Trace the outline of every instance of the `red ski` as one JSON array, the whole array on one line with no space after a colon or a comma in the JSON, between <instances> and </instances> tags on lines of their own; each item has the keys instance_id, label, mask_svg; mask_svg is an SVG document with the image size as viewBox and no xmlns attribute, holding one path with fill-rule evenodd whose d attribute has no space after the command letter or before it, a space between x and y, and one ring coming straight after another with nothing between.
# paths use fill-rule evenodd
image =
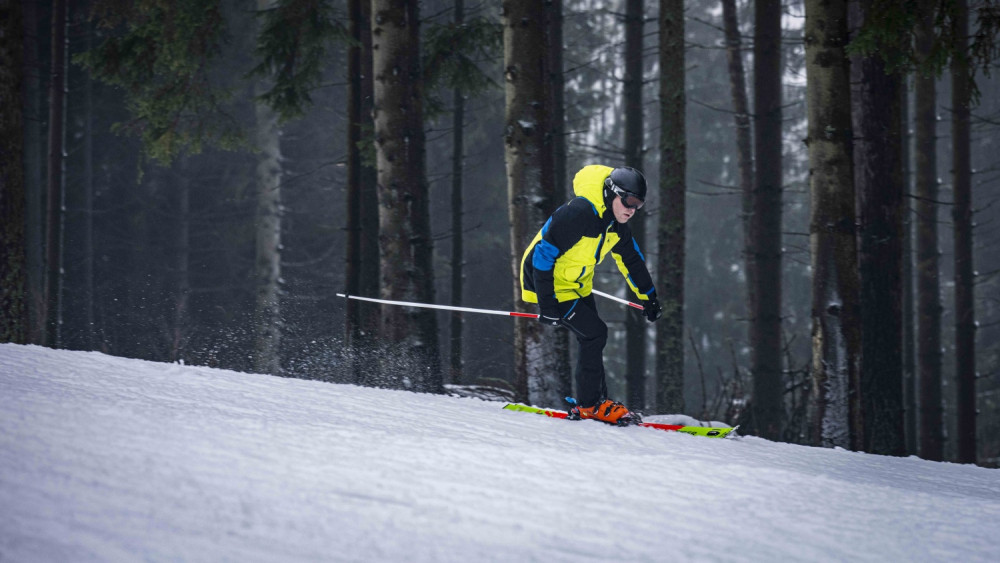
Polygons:
<instances>
[{"instance_id":1,"label":"red ski","mask_svg":"<svg viewBox=\"0 0 1000 563\"><path fill-rule=\"evenodd\" d=\"M715 438L725 438L737 428L723 427L708 427L677 425L643 422L636 425L641 427L654 428L659 430L680 432L693 435ZM525 412L539 414L553 418L564 419L569 419L569 412L553 409L546 409L515 403L509 403L502 408L519 412Z\"/></svg>"}]
</instances>

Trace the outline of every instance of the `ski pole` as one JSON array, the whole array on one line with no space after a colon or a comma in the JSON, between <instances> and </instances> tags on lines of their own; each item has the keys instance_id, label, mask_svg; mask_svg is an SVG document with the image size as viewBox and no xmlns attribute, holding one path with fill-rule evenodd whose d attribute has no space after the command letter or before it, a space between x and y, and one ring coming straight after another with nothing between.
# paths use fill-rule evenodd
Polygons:
<instances>
[{"instance_id":1,"label":"ski pole","mask_svg":"<svg viewBox=\"0 0 1000 563\"><path fill-rule=\"evenodd\" d=\"M615 301L640 310L644 310L643 306L627 300L599 291L595 289L592 289L592 293Z\"/></svg>"},{"instance_id":2,"label":"ski pole","mask_svg":"<svg viewBox=\"0 0 1000 563\"><path fill-rule=\"evenodd\" d=\"M481 309L454 306L398 301L370 298L338 293L336 295L343 298L390 305L407 306L421 308L438 309L445 310L488 314L517 317L521 317L537 319L539 316L538 314L509 311Z\"/></svg>"},{"instance_id":3,"label":"ski pole","mask_svg":"<svg viewBox=\"0 0 1000 563\"><path fill-rule=\"evenodd\" d=\"M520 317L537 319L540 315L531 313L525 313L513 311L493 310L463 307L433 304L388 300L364 297L345 294L341 293L336 293L338 297L382 304L455 311L498 315L505 316ZM593 289L592 293L618 302L640 310L644 310L642 306L633 302Z\"/></svg>"}]
</instances>

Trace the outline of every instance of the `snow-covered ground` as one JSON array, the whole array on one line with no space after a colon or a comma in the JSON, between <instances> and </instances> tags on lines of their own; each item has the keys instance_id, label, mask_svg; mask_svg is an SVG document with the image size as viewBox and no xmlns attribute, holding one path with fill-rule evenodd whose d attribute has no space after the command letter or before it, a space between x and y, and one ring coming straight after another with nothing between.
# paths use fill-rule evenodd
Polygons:
<instances>
[{"instance_id":1,"label":"snow-covered ground","mask_svg":"<svg viewBox=\"0 0 1000 563\"><path fill-rule=\"evenodd\" d=\"M499 403L321 383L24 346L0 345L0 561L576 561L1000 561L1000 470L774 443L751 437L717 440L641 428L613 428L594 421L572 422L501 410Z\"/></svg>"}]
</instances>

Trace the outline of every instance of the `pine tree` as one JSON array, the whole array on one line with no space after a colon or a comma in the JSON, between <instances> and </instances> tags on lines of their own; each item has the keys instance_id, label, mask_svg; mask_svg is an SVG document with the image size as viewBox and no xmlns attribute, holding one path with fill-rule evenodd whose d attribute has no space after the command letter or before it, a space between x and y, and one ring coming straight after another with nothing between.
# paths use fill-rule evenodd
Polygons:
<instances>
[{"instance_id":1,"label":"pine tree","mask_svg":"<svg viewBox=\"0 0 1000 563\"><path fill-rule=\"evenodd\" d=\"M545 5L532 0L505 0L502 5L504 32L504 61L506 88L505 135L505 152L510 222L511 267L514 300L520 311L529 311L520 296L520 260L525 248L562 198L562 193L555 193L550 138L550 93L547 89L549 66L547 54L547 22ZM560 393L565 391L565 382L560 375L568 372L568 355L565 348L560 350L558 339L550 337L539 323L518 323L514 328L515 372L515 391L517 400L530 402L544 406L558 406L561 402Z\"/></svg>"},{"instance_id":2,"label":"pine tree","mask_svg":"<svg viewBox=\"0 0 1000 563\"><path fill-rule=\"evenodd\" d=\"M824 446L861 449L862 430L859 389L860 329L858 300L859 292L856 242L849 62L845 50L848 41L847 6L844 0L807 0L805 35L809 132L807 140L809 153L811 205L810 240L812 255L813 293L812 297L813 395L816 402L814 429L818 434L815 441Z\"/></svg>"},{"instance_id":3,"label":"pine tree","mask_svg":"<svg viewBox=\"0 0 1000 563\"><path fill-rule=\"evenodd\" d=\"M957 434L957 460L962 463L975 463L977 459L977 431L976 366L975 276L973 264L973 212L972 205L970 133L971 86L972 76L967 52L968 38L968 0L955 0L955 12L953 20L953 38L955 42L951 68L952 90L952 126L954 194L952 213L954 224L955 311L957 410L958 425Z\"/></svg>"},{"instance_id":4,"label":"pine tree","mask_svg":"<svg viewBox=\"0 0 1000 563\"><path fill-rule=\"evenodd\" d=\"M60 347L62 318L63 260L63 239L65 196L65 119L67 80L67 39L68 15L66 0L53 0L49 97L49 112L46 207L44 311L45 327L44 344L50 347Z\"/></svg>"},{"instance_id":5,"label":"pine tree","mask_svg":"<svg viewBox=\"0 0 1000 563\"><path fill-rule=\"evenodd\" d=\"M463 211L464 142L465 106L464 92L459 88L454 88L452 97L453 101L452 132L453 137L451 203L452 226L451 271L451 304L456 307L461 306L464 286L463 279ZM458 311L453 311L450 316L450 379L452 384L459 384L463 378L463 314ZM454 21L456 26L464 25L464 0L456 0L454 8Z\"/></svg>"},{"instance_id":6,"label":"pine tree","mask_svg":"<svg viewBox=\"0 0 1000 563\"><path fill-rule=\"evenodd\" d=\"M348 5L349 33L352 41L348 48L347 136L346 235L345 291L349 294L372 296L377 295L379 266L377 233L378 227L377 193L373 167L366 161L364 147L371 146L371 101L373 86L371 71L372 65L372 42L370 17L371 3L361 0L349 0ZM353 364L355 382L372 385L377 379L377 366L365 361L361 349L362 335L374 336L378 325L377 318L372 318L376 307L354 300L347 300L345 318L345 340L354 351Z\"/></svg>"},{"instance_id":7,"label":"pine tree","mask_svg":"<svg viewBox=\"0 0 1000 563\"><path fill-rule=\"evenodd\" d=\"M627 0L625 18L625 74L623 91L625 112L625 166L643 170L643 153L644 127L642 90L643 86L643 50L644 0ZM641 315L630 313L626 317L626 404L635 409L643 409L645 405L647 322ZM629 222L633 238L640 248L645 248L645 214L637 212Z\"/></svg>"},{"instance_id":8,"label":"pine tree","mask_svg":"<svg viewBox=\"0 0 1000 563\"><path fill-rule=\"evenodd\" d=\"M282 218L281 204L282 160L278 113L260 97L266 93L272 77L262 76L257 78L255 89L259 99L255 102L255 147L257 151L256 181L255 260L256 299L254 321L255 330L254 369L260 373L278 374L281 370L280 355L282 335L281 302L281 240ZM273 7L274 0L257 0L258 12L265 12Z\"/></svg>"},{"instance_id":9,"label":"pine tree","mask_svg":"<svg viewBox=\"0 0 1000 563\"><path fill-rule=\"evenodd\" d=\"M372 10L375 146L380 215L381 296L385 299L434 303L433 243L430 231L429 188L425 170L425 141L423 116L424 88L421 65L419 3L415 0L374 0ZM401 346L403 355L413 362L411 385L416 389L428 392L441 392L443 384L438 347L437 318L432 310L385 306L382 312L381 334L387 340Z\"/></svg>"},{"instance_id":10,"label":"pine tree","mask_svg":"<svg viewBox=\"0 0 1000 563\"><path fill-rule=\"evenodd\" d=\"M24 74L23 47L23 14L20 0L1 0L0 5L0 104L0 226L0 319L0 342L26 343L28 334L27 262L25 239L26 201L25 194L24 149L22 90Z\"/></svg>"},{"instance_id":11,"label":"pine tree","mask_svg":"<svg viewBox=\"0 0 1000 563\"><path fill-rule=\"evenodd\" d=\"M750 259L754 261L751 294L750 328L751 370L753 378L752 415L752 428L758 435L771 439L781 439L784 420L783 392L781 304L782 296L781 270L782 266L782 107L781 2L776 0L763 0L755 3L754 58L754 152L756 165L750 221Z\"/></svg>"},{"instance_id":12,"label":"pine tree","mask_svg":"<svg viewBox=\"0 0 1000 563\"><path fill-rule=\"evenodd\" d=\"M658 240L657 292L663 307L663 317L658 323L656 340L657 392L656 403L657 413L684 413L684 283L686 179L685 82L684 17L683 2L675 0L660 0L660 42L659 46L660 80L659 98L661 126L660 139L660 174Z\"/></svg>"},{"instance_id":13,"label":"pine tree","mask_svg":"<svg viewBox=\"0 0 1000 563\"><path fill-rule=\"evenodd\" d=\"M886 72L886 59L894 56L892 45L885 45L879 51L852 57L852 80L858 87L852 94L853 115L855 128L854 163L858 216L858 248L861 290L861 399L864 422L863 451L888 455L903 455L905 451L903 418L902 343L902 311L903 231L902 128L900 102L901 79L899 72ZM868 19L877 17L871 0L863 0L852 12L852 27L857 29Z\"/></svg>"},{"instance_id":14,"label":"pine tree","mask_svg":"<svg viewBox=\"0 0 1000 563\"><path fill-rule=\"evenodd\" d=\"M731 94L736 132L737 162L740 192L742 201L743 249L746 278L746 309L748 313L756 310L755 297L758 288L756 278L756 260L752 251L754 245L751 228L753 212L754 190L753 136L743 60L742 43L735 0L722 0L723 20ZM748 336L753 336L752 322Z\"/></svg>"},{"instance_id":15,"label":"pine tree","mask_svg":"<svg viewBox=\"0 0 1000 563\"><path fill-rule=\"evenodd\" d=\"M936 109L937 101L934 72L929 67L935 41L934 24L936 1L922 0L918 4L918 18L915 35L915 57L920 65L915 77L915 138L916 168L915 172L917 231L916 243L917 307L917 338L920 410L921 457L932 460L943 460L943 433L941 324L942 306L940 297L938 231L938 185L936 155Z\"/></svg>"}]
</instances>

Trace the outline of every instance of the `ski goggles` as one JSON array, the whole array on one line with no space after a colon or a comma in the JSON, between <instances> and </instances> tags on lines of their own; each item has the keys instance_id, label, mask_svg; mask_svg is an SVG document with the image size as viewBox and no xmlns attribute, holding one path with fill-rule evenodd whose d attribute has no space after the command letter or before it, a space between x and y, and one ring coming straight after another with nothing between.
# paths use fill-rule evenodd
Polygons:
<instances>
[{"instance_id":1,"label":"ski goggles","mask_svg":"<svg viewBox=\"0 0 1000 563\"><path fill-rule=\"evenodd\" d=\"M628 209L637 210L641 208L644 204L644 200L640 198L636 195L621 188L608 178L607 181L607 185L612 192L620 197L623 205Z\"/></svg>"}]
</instances>

